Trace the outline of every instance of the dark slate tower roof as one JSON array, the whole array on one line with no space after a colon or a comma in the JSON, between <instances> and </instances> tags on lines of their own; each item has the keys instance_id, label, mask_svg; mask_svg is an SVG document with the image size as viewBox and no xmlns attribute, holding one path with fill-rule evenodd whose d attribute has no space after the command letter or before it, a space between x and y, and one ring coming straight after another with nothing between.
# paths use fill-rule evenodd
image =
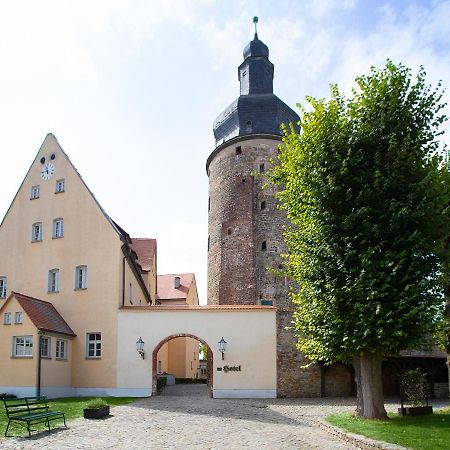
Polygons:
<instances>
[{"instance_id":1,"label":"dark slate tower roof","mask_svg":"<svg viewBox=\"0 0 450 450\"><path fill-rule=\"evenodd\" d=\"M273 93L273 86L274 66L269 60L269 49L260 39L255 31L254 39L245 47L243 52L244 60L238 69L238 78L240 82L240 96L215 119L213 127L217 147L232 138L240 136L246 136L256 134L265 134L281 136L281 124L297 123L300 117Z\"/></svg>"}]
</instances>

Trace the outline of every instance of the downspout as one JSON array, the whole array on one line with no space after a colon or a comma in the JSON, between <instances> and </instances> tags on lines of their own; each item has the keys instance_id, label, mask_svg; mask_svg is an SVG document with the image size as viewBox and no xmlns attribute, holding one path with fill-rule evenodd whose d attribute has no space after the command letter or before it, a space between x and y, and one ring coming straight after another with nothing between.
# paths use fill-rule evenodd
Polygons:
<instances>
[{"instance_id":1,"label":"downspout","mask_svg":"<svg viewBox=\"0 0 450 450\"><path fill-rule=\"evenodd\" d=\"M122 278L122 306L125 306L125 262L126 256L124 256L123 258L123 262L122 271L123 269Z\"/></svg>"},{"instance_id":2,"label":"downspout","mask_svg":"<svg viewBox=\"0 0 450 450\"><path fill-rule=\"evenodd\" d=\"M37 378L37 383L36 396L40 397L41 393L41 373L42 359L41 355L42 345L42 335L44 334L40 329L38 332L38 357Z\"/></svg>"}]
</instances>

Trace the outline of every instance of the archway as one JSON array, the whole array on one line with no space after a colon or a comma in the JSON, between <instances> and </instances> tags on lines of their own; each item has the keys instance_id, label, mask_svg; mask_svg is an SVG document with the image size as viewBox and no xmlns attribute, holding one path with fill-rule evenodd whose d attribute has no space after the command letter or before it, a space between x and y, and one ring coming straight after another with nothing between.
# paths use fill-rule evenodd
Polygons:
<instances>
[{"instance_id":1,"label":"archway","mask_svg":"<svg viewBox=\"0 0 450 450\"><path fill-rule=\"evenodd\" d=\"M152 395L156 395L157 391L157 374L158 376L157 363L158 363L157 356L159 351L164 345L170 341L177 338L184 337L194 339L199 342L205 345L207 349L207 353L208 357L207 362L207 385L210 397L214 396L213 395L213 358L214 356L211 348L206 341L192 334L186 333L177 333L169 336L164 339L157 344L152 353Z\"/></svg>"}]
</instances>

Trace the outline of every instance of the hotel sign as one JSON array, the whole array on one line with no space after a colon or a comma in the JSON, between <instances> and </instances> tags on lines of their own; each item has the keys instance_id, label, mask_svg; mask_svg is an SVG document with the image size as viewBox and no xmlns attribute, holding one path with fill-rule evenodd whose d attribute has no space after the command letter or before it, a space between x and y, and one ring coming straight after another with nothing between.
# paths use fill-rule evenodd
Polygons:
<instances>
[{"instance_id":1,"label":"hotel sign","mask_svg":"<svg viewBox=\"0 0 450 450\"><path fill-rule=\"evenodd\" d=\"M231 372L241 372L241 365L237 366L230 366L226 365L222 367L217 367L217 371L222 371L226 373Z\"/></svg>"}]
</instances>

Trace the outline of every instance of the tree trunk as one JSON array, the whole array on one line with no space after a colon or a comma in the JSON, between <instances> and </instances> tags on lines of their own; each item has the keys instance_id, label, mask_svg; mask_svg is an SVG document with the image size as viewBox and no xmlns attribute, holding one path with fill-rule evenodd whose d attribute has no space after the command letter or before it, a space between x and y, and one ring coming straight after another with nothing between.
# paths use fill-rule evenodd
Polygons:
<instances>
[{"instance_id":1,"label":"tree trunk","mask_svg":"<svg viewBox=\"0 0 450 450\"><path fill-rule=\"evenodd\" d=\"M387 415L384 405L384 400L382 384L382 355L378 353L365 352L354 357L353 362L355 370L355 379L357 387L357 402L356 415L362 417L370 419L385 419Z\"/></svg>"}]
</instances>

